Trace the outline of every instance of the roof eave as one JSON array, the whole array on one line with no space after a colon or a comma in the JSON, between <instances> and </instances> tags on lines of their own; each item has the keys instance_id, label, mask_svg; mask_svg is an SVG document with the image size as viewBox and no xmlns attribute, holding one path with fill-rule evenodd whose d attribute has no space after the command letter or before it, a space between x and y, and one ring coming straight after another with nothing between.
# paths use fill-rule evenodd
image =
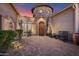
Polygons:
<instances>
[{"instance_id":1,"label":"roof eave","mask_svg":"<svg viewBox=\"0 0 79 59\"><path fill-rule=\"evenodd\" d=\"M55 15L59 14L64 11L70 8L74 9L73 6L73 4L71 4L69 5L63 9L56 13L54 13L52 17L57 16Z\"/></svg>"},{"instance_id":2,"label":"roof eave","mask_svg":"<svg viewBox=\"0 0 79 59\"><path fill-rule=\"evenodd\" d=\"M20 15L16 8L15 7L12 3L9 3L10 5L14 10L17 14L18 15Z\"/></svg>"}]
</instances>

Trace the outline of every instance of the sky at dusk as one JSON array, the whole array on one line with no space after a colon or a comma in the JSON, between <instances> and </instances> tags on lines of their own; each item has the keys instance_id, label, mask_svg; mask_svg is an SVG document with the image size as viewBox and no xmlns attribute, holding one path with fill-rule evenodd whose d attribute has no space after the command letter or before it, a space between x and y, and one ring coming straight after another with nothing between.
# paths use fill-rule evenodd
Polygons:
<instances>
[{"instance_id":1,"label":"sky at dusk","mask_svg":"<svg viewBox=\"0 0 79 59\"><path fill-rule=\"evenodd\" d=\"M16 3L14 4L16 8L20 14L21 16L25 16L32 17L32 12L31 11L33 7L37 5L37 3ZM52 6L51 7L55 10L53 11L54 13L57 12L66 7L70 4L66 3L47 3L46 5ZM45 3L44 2L44 4L45 4Z\"/></svg>"}]
</instances>

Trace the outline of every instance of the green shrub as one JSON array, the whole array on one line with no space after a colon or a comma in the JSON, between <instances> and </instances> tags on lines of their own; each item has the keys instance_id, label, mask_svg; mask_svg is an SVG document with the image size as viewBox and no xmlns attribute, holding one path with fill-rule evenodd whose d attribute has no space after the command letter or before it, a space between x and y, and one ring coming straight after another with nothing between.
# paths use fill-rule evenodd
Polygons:
<instances>
[{"instance_id":1,"label":"green shrub","mask_svg":"<svg viewBox=\"0 0 79 59\"><path fill-rule=\"evenodd\" d=\"M28 30L27 33L31 33L31 30Z\"/></svg>"},{"instance_id":2,"label":"green shrub","mask_svg":"<svg viewBox=\"0 0 79 59\"><path fill-rule=\"evenodd\" d=\"M14 31L10 30L0 30L0 45L7 45L5 46L10 47L11 43L14 39L14 38L16 35L16 33Z\"/></svg>"}]
</instances>

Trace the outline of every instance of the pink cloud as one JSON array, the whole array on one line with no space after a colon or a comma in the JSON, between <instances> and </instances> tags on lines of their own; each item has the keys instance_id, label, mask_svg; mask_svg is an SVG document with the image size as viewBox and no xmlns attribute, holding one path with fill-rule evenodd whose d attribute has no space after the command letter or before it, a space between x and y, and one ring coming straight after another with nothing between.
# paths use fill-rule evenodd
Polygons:
<instances>
[{"instance_id":1,"label":"pink cloud","mask_svg":"<svg viewBox=\"0 0 79 59\"><path fill-rule=\"evenodd\" d=\"M22 8L18 10L21 16L33 17L31 10L26 9L22 9Z\"/></svg>"}]
</instances>

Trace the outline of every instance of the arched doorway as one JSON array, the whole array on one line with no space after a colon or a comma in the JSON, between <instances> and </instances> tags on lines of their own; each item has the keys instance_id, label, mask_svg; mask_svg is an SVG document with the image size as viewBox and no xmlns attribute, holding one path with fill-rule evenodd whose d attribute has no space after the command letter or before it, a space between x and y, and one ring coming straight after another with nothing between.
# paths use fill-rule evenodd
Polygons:
<instances>
[{"instance_id":1,"label":"arched doorway","mask_svg":"<svg viewBox=\"0 0 79 59\"><path fill-rule=\"evenodd\" d=\"M42 22L39 22L39 35L43 36L45 33L45 26L44 22L40 21Z\"/></svg>"}]
</instances>

